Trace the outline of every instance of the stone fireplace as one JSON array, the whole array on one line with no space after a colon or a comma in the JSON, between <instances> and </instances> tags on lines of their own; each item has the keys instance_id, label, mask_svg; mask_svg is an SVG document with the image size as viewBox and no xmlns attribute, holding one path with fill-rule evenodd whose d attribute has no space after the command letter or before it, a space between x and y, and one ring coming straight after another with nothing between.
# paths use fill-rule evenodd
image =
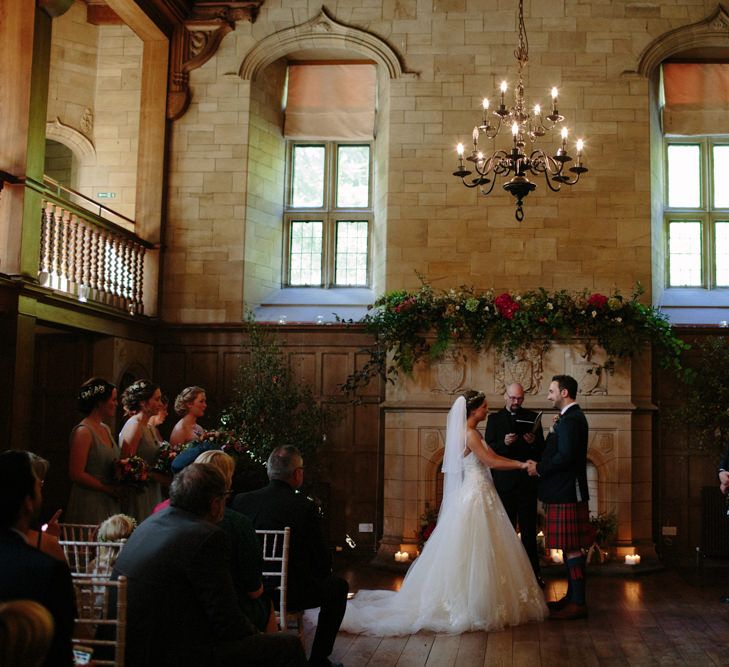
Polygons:
<instances>
[{"instance_id":1,"label":"stone fireplace","mask_svg":"<svg viewBox=\"0 0 729 667\"><path fill-rule=\"evenodd\" d=\"M397 551L407 551L413 556L417 547L415 533L427 504L437 508L438 477L443 455L446 415L455 397L464 390L472 388L485 391L491 410L502 409L505 387L512 382L520 382L526 391L525 408L544 411L542 425L547 429L555 412L545 397L553 374L571 374L579 383L578 402L586 413L590 429L588 456L596 471L597 502L590 503L600 513L614 511L618 518L618 532L613 547L618 557L637 550L648 556L654 552L652 537L652 420L650 351L632 360L618 360L612 367L603 350L597 347L588 358L583 345L576 343L555 345L545 352L535 349L517 355L515 359L504 358L492 350L477 352L468 348L453 349L441 360L419 363L410 376L401 374L396 383L388 386L384 410L385 437L384 470L384 526L377 561L391 564Z\"/></svg>"}]
</instances>

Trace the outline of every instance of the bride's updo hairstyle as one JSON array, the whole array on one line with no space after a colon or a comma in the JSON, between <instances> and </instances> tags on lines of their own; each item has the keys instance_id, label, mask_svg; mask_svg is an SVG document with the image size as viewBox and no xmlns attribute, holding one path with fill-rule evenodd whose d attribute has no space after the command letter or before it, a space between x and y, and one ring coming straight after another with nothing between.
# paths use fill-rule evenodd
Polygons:
<instances>
[{"instance_id":1,"label":"bride's updo hairstyle","mask_svg":"<svg viewBox=\"0 0 729 667\"><path fill-rule=\"evenodd\" d=\"M468 390L462 394L466 402L467 413L467 417L476 409L482 405L487 398L483 392L472 390Z\"/></svg>"},{"instance_id":2,"label":"bride's updo hairstyle","mask_svg":"<svg viewBox=\"0 0 729 667\"><path fill-rule=\"evenodd\" d=\"M113 391L116 387L102 378L95 377L84 382L79 391L77 398L77 406L79 411L83 414L87 416L100 404L106 402L111 396Z\"/></svg>"},{"instance_id":3,"label":"bride's updo hairstyle","mask_svg":"<svg viewBox=\"0 0 729 667\"><path fill-rule=\"evenodd\" d=\"M122 394L122 404L127 413L132 414L139 412L141 409L141 403L149 400L159 388L159 385L144 379L136 381L127 387Z\"/></svg>"}]
</instances>

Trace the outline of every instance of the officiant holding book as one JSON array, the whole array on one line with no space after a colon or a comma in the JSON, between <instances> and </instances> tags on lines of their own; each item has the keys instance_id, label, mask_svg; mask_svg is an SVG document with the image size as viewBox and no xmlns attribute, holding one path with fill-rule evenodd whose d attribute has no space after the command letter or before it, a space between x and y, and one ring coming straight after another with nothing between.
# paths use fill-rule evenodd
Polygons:
<instances>
[{"instance_id":1,"label":"officiant holding book","mask_svg":"<svg viewBox=\"0 0 729 667\"><path fill-rule=\"evenodd\" d=\"M497 454L514 460L525 461L529 460L540 461L545 444L541 425L541 413L522 408L524 393L523 385L513 382L506 388L504 408L488 416L485 432L485 441ZM537 544L537 479L522 470L492 470L493 481L511 522L520 532L522 542L527 553L538 582L543 587L544 583L541 577Z\"/></svg>"}]
</instances>

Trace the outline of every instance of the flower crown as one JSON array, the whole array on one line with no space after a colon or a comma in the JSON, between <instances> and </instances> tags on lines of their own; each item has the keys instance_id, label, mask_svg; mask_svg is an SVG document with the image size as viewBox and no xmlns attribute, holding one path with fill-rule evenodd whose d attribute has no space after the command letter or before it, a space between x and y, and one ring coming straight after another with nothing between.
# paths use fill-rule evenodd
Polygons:
<instances>
[{"instance_id":1,"label":"flower crown","mask_svg":"<svg viewBox=\"0 0 729 667\"><path fill-rule=\"evenodd\" d=\"M87 400L95 396L102 394L106 391L107 385L105 384L97 384L84 388L79 393L80 399Z\"/></svg>"},{"instance_id":2,"label":"flower crown","mask_svg":"<svg viewBox=\"0 0 729 667\"><path fill-rule=\"evenodd\" d=\"M480 404L485 398L485 394L480 391L466 401L467 408L469 408L476 404Z\"/></svg>"}]
</instances>

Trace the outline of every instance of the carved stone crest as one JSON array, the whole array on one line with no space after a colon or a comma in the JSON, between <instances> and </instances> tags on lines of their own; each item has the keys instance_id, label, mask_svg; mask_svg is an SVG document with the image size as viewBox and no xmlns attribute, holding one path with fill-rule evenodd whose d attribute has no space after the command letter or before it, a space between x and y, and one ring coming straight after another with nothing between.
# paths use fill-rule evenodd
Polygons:
<instances>
[{"instance_id":1,"label":"carved stone crest","mask_svg":"<svg viewBox=\"0 0 729 667\"><path fill-rule=\"evenodd\" d=\"M518 351L513 359L505 356L497 357L495 365L495 393L504 394L507 386L515 382L522 385L526 394L534 395L539 393L543 374L543 354L541 348L531 347Z\"/></svg>"},{"instance_id":2,"label":"carved stone crest","mask_svg":"<svg viewBox=\"0 0 729 667\"><path fill-rule=\"evenodd\" d=\"M466 377L467 365L467 358L460 349L454 349L446 352L440 360L431 363L431 386L433 386L433 392L452 395L463 389Z\"/></svg>"}]
</instances>

